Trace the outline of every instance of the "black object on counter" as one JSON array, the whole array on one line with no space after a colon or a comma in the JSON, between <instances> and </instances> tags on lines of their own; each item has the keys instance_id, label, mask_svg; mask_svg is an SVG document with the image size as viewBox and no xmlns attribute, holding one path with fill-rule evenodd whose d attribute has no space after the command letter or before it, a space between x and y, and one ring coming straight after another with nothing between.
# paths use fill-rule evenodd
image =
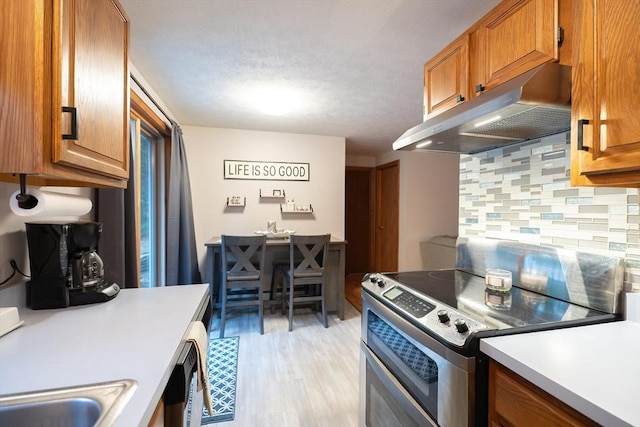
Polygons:
<instances>
[{"instance_id":1,"label":"black object on counter","mask_svg":"<svg viewBox=\"0 0 640 427\"><path fill-rule=\"evenodd\" d=\"M119 292L120 288L117 284L104 281L104 266L97 252L99 240L103 225L98 222L46 223L31 222L26 224L31 272L31 279L27 284L27 306L33 309L48 309L103 302L113 299Z\"/></svg>"}]
</instances>

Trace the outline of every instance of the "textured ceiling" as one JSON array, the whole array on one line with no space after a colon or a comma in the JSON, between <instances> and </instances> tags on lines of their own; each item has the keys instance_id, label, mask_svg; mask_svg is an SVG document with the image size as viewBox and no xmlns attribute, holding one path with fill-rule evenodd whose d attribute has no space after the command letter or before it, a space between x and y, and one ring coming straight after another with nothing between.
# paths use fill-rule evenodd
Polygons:
<instances>
[{"instance_id":1,"label":"textured ceiling","mask_svg":"<svg viewBox=\"0 0 640 427\"><path fill-rule=\"evenodd\" d=\"M349 155L376 155L391 150L391 143L406 130L422 121L422 76L424 63L499 2L493 0L120 0L131 22L130 60L174 114L181 125L260 130L345 137ZM283 116L269 116L261 113L242 96L248 92L258 91L262 84L285 85L302 93L303 103L293 112Z\"/></svg>"}]
</instances>

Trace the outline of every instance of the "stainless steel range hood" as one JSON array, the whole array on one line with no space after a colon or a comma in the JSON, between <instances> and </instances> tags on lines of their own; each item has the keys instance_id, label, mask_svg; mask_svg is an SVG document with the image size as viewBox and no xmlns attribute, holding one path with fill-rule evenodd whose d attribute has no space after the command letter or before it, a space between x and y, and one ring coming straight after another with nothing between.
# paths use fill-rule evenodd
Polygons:
<instances>
[{"instance_id":1,"label":"stainless steel range hood","mask_svg":"<svg viewBox=\"0 0 640 427\"><path fill-rule=\"evenodd\" d=\"M571 68L554 63L541 66L475 97L408 130L393 143L393 150L414 150L462 153L475 153L511 144L542 137L569 130L571 117L570 110L571 82Z\"/></svg>"}]
</instances>

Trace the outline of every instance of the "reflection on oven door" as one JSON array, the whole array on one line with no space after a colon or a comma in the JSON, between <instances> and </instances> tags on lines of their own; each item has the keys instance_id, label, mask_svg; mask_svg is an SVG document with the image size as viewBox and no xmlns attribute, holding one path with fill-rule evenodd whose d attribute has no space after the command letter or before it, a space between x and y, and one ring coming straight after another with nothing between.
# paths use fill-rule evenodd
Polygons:
<instances>
[{"instance_id":1,"label":"reflection on oven door","mask_svg":"<svg viewBox=\"0 0 640 427\"><path fill-rule=\"evenodd\" d=\"M365 413L361 415L361 425L368 427L413 427L438 426L410 395L406 392L402 386L387 369L365 345L361 344L362 351L361 366L367 383L361 391L366 402L363 406Z\"/></svg>"}]
</instances>

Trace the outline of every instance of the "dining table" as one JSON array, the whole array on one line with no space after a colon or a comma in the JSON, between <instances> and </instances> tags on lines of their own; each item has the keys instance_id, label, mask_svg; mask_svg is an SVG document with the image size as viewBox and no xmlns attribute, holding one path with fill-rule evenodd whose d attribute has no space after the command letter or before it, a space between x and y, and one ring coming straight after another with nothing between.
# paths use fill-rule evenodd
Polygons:
<instances>
[{"instance_id":1,"label":"dining table","mask_svg":"<svg viewBox=\"0 0 640 427\"><path fill-rule=\"evenodd\" d=\"M337 313L340 320L344 320L345 288L345 280L346 240L332 236L328 248L328 254L326 266L325 301L327 311ZM212 236L205 244L207 251L206 261L208 266L204 278L213 284L210 288L212 305L219 308L219 297L222 278L221 269L221 236ZM267 238L267 248L265 280L263 292L271 289L272 272L274 262L289 261L290 241L289 236L284 238ZM276 300L265 300L266 304L277 304Z\"/></svg>"}]
</instances>

